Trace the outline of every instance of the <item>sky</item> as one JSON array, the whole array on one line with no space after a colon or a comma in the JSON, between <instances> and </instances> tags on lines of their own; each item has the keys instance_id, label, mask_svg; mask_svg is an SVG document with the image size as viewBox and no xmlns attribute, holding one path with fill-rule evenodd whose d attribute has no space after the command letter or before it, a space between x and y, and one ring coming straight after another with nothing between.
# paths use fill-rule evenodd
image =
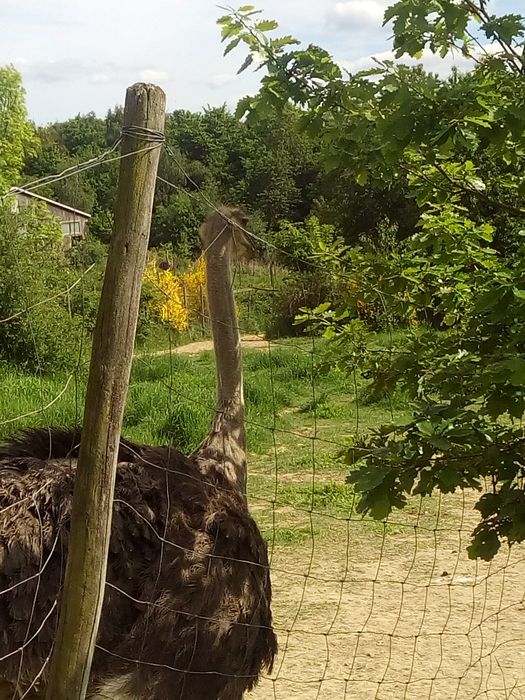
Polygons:
<instances>
[{"instance_id":1,"label":"sky","mask_svg":"<svg viewBox=\"0 0 525 700\"><path fill-rule=\"evenodd\" d=\"M242 96L257 91L259 76L250 70L240 76L235 75L245 55L240 49L223 58L217 18L225 12L218 7L219 0L41 0L0 0L0 65L12 64L22 73L30 118L40 125L91 111L103 116L110 107L123 103L126 87L134 82L143 81L159 84L166 91L168 110L181 108L194 110L224 104L232 107ZM341 65L350 70L362 69L371 65L371 56L382 58L391 57L390 30L381 26L384 9L394 0L251 0L263 12L265 17L278 20L281 33L290 33L306 43L315 43L328 50ZM467 67L462 58L442 60L435 56L425 55L422 60L427 69L446 74L453 63L462 68ZM492 12L523 12L522 0L493 0L489 5Z\"/></svg>"}]
</instances>

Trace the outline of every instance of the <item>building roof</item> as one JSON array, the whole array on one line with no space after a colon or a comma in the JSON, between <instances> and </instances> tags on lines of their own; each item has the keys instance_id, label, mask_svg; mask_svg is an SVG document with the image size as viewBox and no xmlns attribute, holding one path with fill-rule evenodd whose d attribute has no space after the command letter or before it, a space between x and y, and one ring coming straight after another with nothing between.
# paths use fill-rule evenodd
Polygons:
<instances>
[{"instance_id":1,"label":"building roof","mask_svg":"<svg viewBox=\"0 0 525 700\"><path fill-rule=\"evenodd\" d=\"M11 190L15 194L22 194L54 206L67 211L71 212L77 215L86 219L91 218L91 215L87 213L64 204L48 198L38 195L31 191L25 190L21 188L16 187Z\"/></svg>"}]
</instances>

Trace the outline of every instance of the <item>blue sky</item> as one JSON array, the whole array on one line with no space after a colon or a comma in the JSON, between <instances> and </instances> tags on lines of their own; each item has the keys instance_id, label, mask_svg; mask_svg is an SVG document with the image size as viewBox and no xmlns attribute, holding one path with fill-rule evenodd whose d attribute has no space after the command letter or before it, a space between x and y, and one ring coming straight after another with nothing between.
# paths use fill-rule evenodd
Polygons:
<instances>
[{"instance_id":1,"label":"blue sky","mask_svg":"<svg viewBox=\"0 0 525 700\"><path fill-rule=\"evenodd\" d=\"M144 80L160 84L166 90L169 109L181 108L198 109L206 105L233 104L242 96L257 89L258 76L248 72L238 78L235 74L243 56L238 51L223 59L219 30L214 21L223 13L217 6L221 0L122 0L0 0L0 25L2 36L0 48L0 65L12 63L22 72L30 117L38 123L62 119L92 110L101 115L111 106L122 103L126 87L133 82ZM381 29L383 11L394 0L252 0L267 17L277 19L283 33L290 33L307 43L313 42L329 50L338 61L350 70L370 66L370 56L388 57L390 45L388 28ZM462 61L425 56L423 61L430 70L446 73L454 62L461 67L466 67ZM521 0L492 0L488 6L492 12L524 12Z\"/></svg>"}]
</instances>

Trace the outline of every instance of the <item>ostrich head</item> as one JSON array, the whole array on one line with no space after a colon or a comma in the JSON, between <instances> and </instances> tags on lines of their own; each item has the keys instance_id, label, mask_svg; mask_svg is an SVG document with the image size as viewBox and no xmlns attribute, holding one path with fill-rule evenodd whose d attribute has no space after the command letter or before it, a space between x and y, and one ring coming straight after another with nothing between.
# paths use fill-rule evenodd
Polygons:
<instances>
[{"instance_id":1,"label":"ostrich head","mask_svg":"<svg viewBox=\"0 0 525 700\"><path fill-rule=\"evenodd\" d=\"M201 239L203 250L208 257L226 257L231 260L250 260L253 256L253 247L246 231L248 216L240 208L221 206L210 213L200 229L199 234Z\"/></svg>"}]
</instances>

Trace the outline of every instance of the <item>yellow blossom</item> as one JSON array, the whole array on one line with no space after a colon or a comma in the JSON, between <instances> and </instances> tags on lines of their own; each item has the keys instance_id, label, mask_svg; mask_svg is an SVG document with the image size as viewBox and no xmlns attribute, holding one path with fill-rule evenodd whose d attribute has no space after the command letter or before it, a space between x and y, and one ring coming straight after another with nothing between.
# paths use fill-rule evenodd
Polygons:
<instances>
[{"instance_id":1,"label":"yellow blossom","mask_svg":"<svg viewBox=\"0 0 525 700\"><path fill-rule=\"evenodd\" d=\"M185 306L189 314L194 315L206 314L206 266L204 257L202 255L195 264L193 269L181 275L181 281L184 293L184 300Z\"/></svg>"},{"instance_id":2,"label":"yellow blossom","mask_svg":"<svg viewBox=\"0 0 525 700\"><path fill-rule=\"evenodd\" d=\"M190 316L206 313L206 296L205 292L206 276L206 270L204 258L199 258L193 268L179 276L169 267L161 269L154 255L147 264L144 275L144 285L151 295L148 304L150 312L158 319L175 330L184 330L188 328Z\"/></svg>"}]
</instances>

